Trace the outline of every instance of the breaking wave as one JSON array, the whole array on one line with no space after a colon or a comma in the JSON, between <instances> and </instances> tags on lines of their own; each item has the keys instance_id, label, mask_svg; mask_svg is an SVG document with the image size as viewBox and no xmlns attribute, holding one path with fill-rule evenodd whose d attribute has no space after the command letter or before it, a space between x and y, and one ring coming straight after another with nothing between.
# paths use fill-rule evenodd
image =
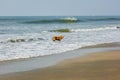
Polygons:
<instances>
[{"instance_id":1,"label":"breaking wave","mask_svg":"<svg viewBox=\"0 0 120 80\"><path fill-rule=\"evenodd\" d=\"M70 29L66 28L64 29L60 29L54 30L50 30L50 32L71 32Z\"/></svg>"},{"instance_id":2,"label":"breaking wave","mask_svg":"<svg viewBox=\"0 0 120 80\"><path fill-rule=\"evenodd\" d=\"M36 24L39 23L37 24L42 23L73 23L78 22L78 19L73 17L72 18L70 17L66 18L57 19L45 20L41 20L29 21L23 22L25 23L32 24Z\"/></svg>"},{"instance_id":3,"label":"breaking wave","mask_svg":"<svg viewBox=\"0 0 120 80\"><path fill-rule=\"evenodd\" d=\"M67 28L63 29L51 30L49 31L52 32L84 32L93 31L97 31L110 30L118 29L118 27L102 27L100 28L91 28L81 29L83 28L79 29L69 29Z\"/></svg>"},{"instance_id":4,"label":"breaking wave","mask_svg":"<svg viewBox=\"0 0 120 80\"><path fill-rule=\"evenodd\" d=\"M52 23L71 23L84 22L98 21L120 21L120 18L113 18L115 17L107 18L98 18L96 19L88 17L90 18L81 18L71 17L67 17L65 18L54 19L50 19L36 20L32 20L23 22L23 23L30 24L39 24Z\"/></svg>"}]
</instances>

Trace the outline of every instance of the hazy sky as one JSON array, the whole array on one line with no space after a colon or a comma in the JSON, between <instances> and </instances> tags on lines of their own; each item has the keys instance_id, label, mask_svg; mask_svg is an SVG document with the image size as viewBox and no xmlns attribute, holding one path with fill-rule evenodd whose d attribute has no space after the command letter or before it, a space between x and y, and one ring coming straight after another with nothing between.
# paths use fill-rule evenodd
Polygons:
<instances>
[{"instance_id":1,"label":"hazy sky","mask_svg":"<svg viewBox=\"0 0 120 80\"><path fill-rule=\"evenodd\" d=\"M120 0L0 0L0 16L44 16L42 15L51 16L49 15L54 16L60 15L63 16L63 15L68 16L86 15L90 16L93 15L93 16L96 15L120 15Z\"/></svg>"}]
</instances>

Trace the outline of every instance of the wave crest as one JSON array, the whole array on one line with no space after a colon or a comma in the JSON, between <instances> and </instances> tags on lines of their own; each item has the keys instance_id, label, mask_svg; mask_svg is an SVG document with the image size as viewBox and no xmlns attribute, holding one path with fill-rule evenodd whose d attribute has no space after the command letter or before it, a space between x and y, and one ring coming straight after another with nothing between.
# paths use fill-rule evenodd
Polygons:
<instances>
[{"instance_id":1,"label":"wave crest","mask_svg":"<svg viewBox=\"0 0 120 80\"><path fill-rule=\"evenodd\" d=\"M71 32L70 29L66 28L67 29L60 29L54 30L50 30L50 32Z\"/></svg>"},{"instance_id":2,"label":"wave crest","mask_svg":"<svg viewBox=\"0 0 120 80\"><path fill-rule=\"evenodd\" d=\"M101 28L95 28L83 29L69 29L67 28L63 29L51 30L49 31L52 32L85 32L92 31L96 31L109 30L120 29L117 27L103 27Z\"/></svg>"},{"instance_id":3,"label":"wave crest","mask_svg":"<svg viewBox=\"0 0 120 80\"><path fill-rule=\"evenodd\" d=\"M77 21L78 19L74 17L69 17L61 19L62 20L74 21Z\"/></svg>"},{"instance_id":4,"label":"wave crest","mask_svg":"<svg viewBox=\"0 0 120 80\"><path fill-rule=\"evenodd\" d=\"M46 20L48 19L44 20L40 20L28 21L22 23L33 24L48 23L74 23L79 21L77 18L73 17L68 17L66 18L54 19L48 20L50 19Z\"/></svg>"}]
</instances>

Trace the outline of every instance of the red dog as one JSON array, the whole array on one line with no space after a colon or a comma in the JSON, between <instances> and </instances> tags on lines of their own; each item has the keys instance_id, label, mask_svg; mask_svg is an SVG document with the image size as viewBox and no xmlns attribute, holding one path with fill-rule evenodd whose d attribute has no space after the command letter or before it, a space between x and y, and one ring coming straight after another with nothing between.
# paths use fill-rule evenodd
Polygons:
<instances>
[{"instance_id":1,"label":"red dog","mask_svg":"<svg viewBox=\"0 0 120 80\"><path fill-rule=\"evenodd\" d=\"M53 36L52 39L54 41L58 40L56 41L60 41L65 37L61 35L59 36Z\"/></svg>"}]
</instances>

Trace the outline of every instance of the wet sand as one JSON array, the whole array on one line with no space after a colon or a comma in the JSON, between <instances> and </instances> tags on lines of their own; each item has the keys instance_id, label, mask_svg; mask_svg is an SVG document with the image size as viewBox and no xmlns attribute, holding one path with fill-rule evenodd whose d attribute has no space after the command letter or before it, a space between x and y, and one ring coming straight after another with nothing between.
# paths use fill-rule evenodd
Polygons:
<instances>
[{"instance_id":1,"label":"wet sand","mask_svg":"<svg viewBox=\"0 0 120 80\"><path fill-rule=\"evenodd\" d=\"M88 54L85 56L75 58L71 59L63 60L65 61L60 62L57 64L56 65L45 68L33 70L30 71L18 72L11 74L2 75L0 76L0 80L120 80L120 50L112 50L108 51L97 52L89 54Z\"/></svg>"}]
</instances>

